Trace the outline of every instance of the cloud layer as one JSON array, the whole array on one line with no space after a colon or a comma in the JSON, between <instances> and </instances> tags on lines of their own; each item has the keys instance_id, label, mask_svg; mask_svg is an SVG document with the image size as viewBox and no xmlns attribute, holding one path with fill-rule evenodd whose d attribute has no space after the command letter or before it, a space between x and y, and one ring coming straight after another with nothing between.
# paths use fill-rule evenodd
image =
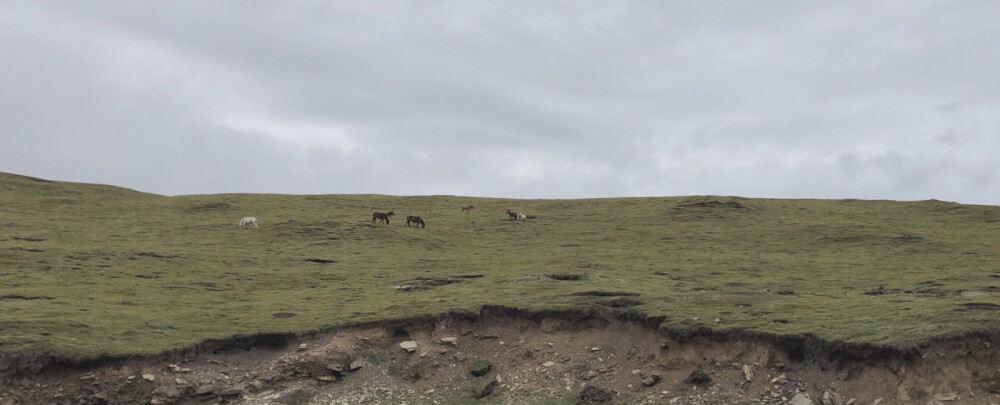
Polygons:
<instances>
[{"instance_id":1,"label":"cloud layer","mask_svg":"<svg viewBox=\"0 0 1000 405\"><path fill-rule=\"evenodd\" d=\"M164 194L237 192L435 194L544 198L710 194L804 198L939 199L1000 205L1000 167L992 162L1000 153L1000 24L1000 6L989 2L841 2L826 4L791 2L546 2L103 2L44 3L16 0L0 4L0 170L48 178L113 184Z\"/></svg>"}]
</instances>

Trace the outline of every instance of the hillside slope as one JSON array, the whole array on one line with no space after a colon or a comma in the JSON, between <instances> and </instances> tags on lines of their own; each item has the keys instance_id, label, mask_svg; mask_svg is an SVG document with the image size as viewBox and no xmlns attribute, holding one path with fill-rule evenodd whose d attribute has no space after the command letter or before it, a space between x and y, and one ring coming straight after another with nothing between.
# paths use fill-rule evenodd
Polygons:
<instances>
[{"instance_id":1,"label":"hillside slope","mask_svg":"<svg viewBox=\"0 0 1000 405\"><path fill-rule=\"evenodd\" d=\"M934 336L997 327L1000 291L1000 207L964 205L938 201L778 200L712 196L565 200L516 200L445 196L321 195L301 196L239 194L166 197L107 186L56 182L0 173L0 351L36 350L83 356L156 353L214 338L270 332L303 332L330 326L437 314L450 311L475 311L487 304L534 310L560 310L600 306L630 309L665 319L661 327L676 329L736 329L775 334L812 334L831 341L901 345ZM372 210L397 212L390 225L371 225ZM418 215L427 221L425 230L403 226L407 215ZM242 216L257 216L260 228L241 229L236 225ZM508 208L527 214L529 219L511 222L504 213ZM460 206L474 204L472 213L461 213Z\"/></svg>"}]
</instances>

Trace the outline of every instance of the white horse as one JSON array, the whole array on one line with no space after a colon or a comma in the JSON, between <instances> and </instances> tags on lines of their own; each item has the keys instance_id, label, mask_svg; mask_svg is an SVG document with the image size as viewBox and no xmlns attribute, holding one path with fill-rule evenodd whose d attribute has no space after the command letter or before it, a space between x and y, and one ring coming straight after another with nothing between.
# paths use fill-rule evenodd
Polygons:
<instances>
[{"instance_id":1,"label":"white horse","mask_svg":"<svg viewBox=\"0 0 1000 405\"><path fill-rule=\"evenodd\" d=\"M254 227L258 227L257 220L255 217L245 217L240 220L240 221L239 225L241 229L245 228L251 224L253 224Z\"/></svg>"}]
</instances>

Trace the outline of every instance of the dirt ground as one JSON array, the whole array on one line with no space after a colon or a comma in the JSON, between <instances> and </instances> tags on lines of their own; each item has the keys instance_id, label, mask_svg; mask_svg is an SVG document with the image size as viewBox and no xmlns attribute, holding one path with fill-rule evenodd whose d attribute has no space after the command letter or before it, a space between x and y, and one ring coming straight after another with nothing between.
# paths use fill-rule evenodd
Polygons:
<instances>
[{"instance_id":1,"label":"dirt ground","mask_svg":"<svg viewBox=\"0 0 1000 405\"><path fill-rule=\"evenodd\" d=\"M997 333L980 333L944 338L904 350L823 342L805 337L768 337L736 332L671 333L646 326L655 322L619 312L605 311L541 314L492 309L479 314L444 315L434 318L339 328L307 336L274 335L237 338L148 358L123 358L72 362L49 357L11 356L1 358L0 405L59 404L527 404L833 404L1000 404L1000 359L995 348L998 343Z\"/></svg>"}]
</instances>

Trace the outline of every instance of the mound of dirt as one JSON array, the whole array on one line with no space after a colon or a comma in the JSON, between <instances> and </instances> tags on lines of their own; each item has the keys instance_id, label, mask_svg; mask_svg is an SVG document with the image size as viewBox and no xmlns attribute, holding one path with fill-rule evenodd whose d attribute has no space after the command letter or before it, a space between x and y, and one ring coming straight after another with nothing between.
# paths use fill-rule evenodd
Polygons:
<instances>
[{"instance_id":1,"label":"mound of dirt","mask_svg":"<svg viewBox=\"0 0 1000 405\"><path fill-rule=\"evenodd\" d=\"M534 313L490 306L478 314L462 313L338 328L308 336L266 335L211 342L158 356L80 360L25 354L0 358L0 405L42 404L189 404L202 403L257 404L476 403L478 396L497 398L504 403L534 403L556 397L572 403L765 404L803 403L826 404L896 404L913 403L986 404L1000 401L1000 370L996 369L998 336L992 332L950 337L908 348L893 348L820 341L811 337L758 335L744 332L676 331L658 328L660 319L648 319L637 313L600 307L586 311Z\"/></svg>"}]
</instances>

